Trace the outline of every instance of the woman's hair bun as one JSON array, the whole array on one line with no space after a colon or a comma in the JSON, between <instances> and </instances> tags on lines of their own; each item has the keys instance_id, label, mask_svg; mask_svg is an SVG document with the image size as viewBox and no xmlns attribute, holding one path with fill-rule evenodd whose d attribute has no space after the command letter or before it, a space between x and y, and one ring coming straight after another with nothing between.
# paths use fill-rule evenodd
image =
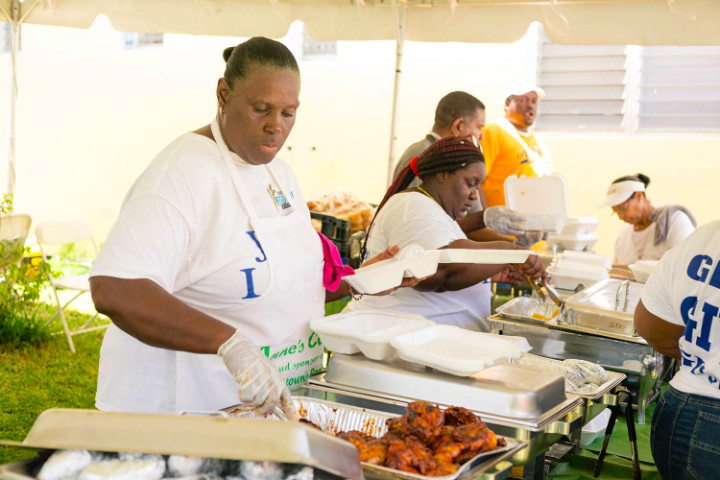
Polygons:
<instances>
[{"instance_id":1,"label":"woman's hair bun","mask_svg":"<svg viewBox=\"0 0 720 480\"><path fill-rule=\"evenodd\" d=\"M225 62L227 63L235 47L236 46L232 46L227 48L223 51L223 57Z\"/></svg>"},{"instance_id":2,"label":"woman's hair bun","mask_svg":"<svg viewBox=\"0 0 720 480\"><path fill-rule=\"evenodd\" d=\"M648 186L650 182L650 178L646 175L641 173L637 173L637 175L636 175L639 181L641 181L645 186L646 187Z\"/></svg>"}]
</instances>

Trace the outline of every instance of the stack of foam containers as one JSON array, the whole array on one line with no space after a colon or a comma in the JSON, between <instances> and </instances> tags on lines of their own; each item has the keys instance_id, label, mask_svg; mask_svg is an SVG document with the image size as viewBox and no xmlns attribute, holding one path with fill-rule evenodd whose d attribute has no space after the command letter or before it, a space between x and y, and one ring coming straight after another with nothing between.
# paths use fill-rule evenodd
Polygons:
<instances>
[{"instance_id":1,"label":"stack of foam containers","mask_svg":"<svg viewBox=\"0 0 720 480\"><path fill-rule=\"evenodd\" d=\"M555 287L559 289L575 291L583 288L587 288L595 282L609 278L609 270L611 267L611 261L607 256L586 252L565 251L559 255L556 260L547 270Z\"/></svg>"},{"instance_id":2,"label":"stack of foam containers","mask_svg":"<svg viewBox=\"0 0 720 480\"><path fill-rule=\"evenodd\" d=\"M598 219L594 217L584 217L570 216L567 222L560 233L549 237L547 241L550 248L557 246L558 251L568 250L575 251L590 252L598 239L595 230L598 224Z\"/></svg>"}]
</instances>

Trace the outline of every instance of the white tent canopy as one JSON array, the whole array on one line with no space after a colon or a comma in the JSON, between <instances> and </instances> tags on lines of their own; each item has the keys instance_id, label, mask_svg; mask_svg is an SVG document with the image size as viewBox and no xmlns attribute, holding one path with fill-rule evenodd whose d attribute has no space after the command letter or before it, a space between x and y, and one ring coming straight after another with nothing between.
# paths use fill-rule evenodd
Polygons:
<instances>
[{"instance_id":1,"label":"white tent canopy","mask_svg":"<svg viewBox=\"0 0 720 480\"><path fill-rule=\"evenodd\" d=\"M542 21L552 43L576 44L699 45L720 43L720 0L472 0L465 2L450 0L145 0L24 0L13 15L13 6L19 0L0 0L0 8L9 21L17 20L28 23L88 28L99 14L106 14L115 30L136 32L242 36L262 35L276 38L284 36L293 20L301 20L310 34L318 40L385 40L397 38L392 6L402 6L407 10L405 39L414 41L513 42L523 35L532 21Z\"/></svg>"},{"instance_id":2,"label":"white tent canopy","mask_svg":"<svg viewBox=\"0 0 720 480\"><path fill-rule=\"evenodd\" d=\"M679 45L720 45L720 0L470 0L466 3L459 0L23 0L0 0L0 17L13 24L11 59L13 64L12 95L10 110L8 169L8 192L13 193L15 154L15 101L16 93L15 62L20 23L89 28L99 14L104 14L117 31L209 35L284 37L293 21L301 20L311 37L320 40L396 40L398 44L388 167L389 182L394 162L397 116L396 101L402 69L402 49L404 41L509 43L522 38L532 21L541 21L551 41L560 44Z\"/></svg>"}]
</instances>

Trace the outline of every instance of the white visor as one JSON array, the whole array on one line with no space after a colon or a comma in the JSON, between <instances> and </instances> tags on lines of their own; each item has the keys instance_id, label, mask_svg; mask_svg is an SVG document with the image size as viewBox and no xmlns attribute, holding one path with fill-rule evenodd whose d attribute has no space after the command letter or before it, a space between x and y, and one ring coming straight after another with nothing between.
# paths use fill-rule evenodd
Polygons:
<instances>
[{"instance_id":1,"label":"white visor","mask_svg":"<svg viewBox=\"0 0 720 480\"><path fill-rule=\"evenodd\" d=\"M604 200L600 205L600 207L610 207L618 205L629 199L634 192L645 192L645 184L639 181L627 180L617 183L611 184Z\"/></svg>"}]
</instances>

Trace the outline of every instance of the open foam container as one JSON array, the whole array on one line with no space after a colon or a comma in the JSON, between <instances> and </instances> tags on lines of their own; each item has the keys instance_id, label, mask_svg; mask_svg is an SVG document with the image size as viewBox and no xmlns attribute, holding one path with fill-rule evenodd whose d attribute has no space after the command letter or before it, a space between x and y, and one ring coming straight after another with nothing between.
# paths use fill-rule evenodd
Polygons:
<instances>
[{"instance_id":1,"label":"open foam container","mask_svg":"<svg viewBox=\"0 0 720 480\"><path fill-rule=\"evenodd\" d=\"M324 346L332 352L351 354L362 352L366 357L376 360L383 360L392 356L395 352L395 348L391 346L391 341L395 336L432 326L434 322L419 315L389 310L356 310L314 319L310 323L310 327L321 336Z\"/></svg>"},{"instance_id":2,"label":"open foam container","mask_svg":"<svg viewBox=\"0 0 720 480\"><path fill-rule=\"evenodd\" d=\"M523 214L527 217L527 229L531 231L560 232L568 220L568 202L565 178L557 174L539 177L518 177L514 175L507 177L504 183L505 203L511 209Z\"/></svg>"},{"instance_id":3,"label":"open foam container","mask_svg":"<svg viewBox=\"0 0 720 480\"><path fill-rule=\"evenodd\" d=\"M517 357L522 353L531 349L526 339L522 337L500 335L470 331L456 326L444 325L436 325L423 329L397 336L391 342L401 359L427 366L448 373L459 376L469 376L479 372L490 366L508 363L509 359Z\"/></svg>"}]
</instances>

